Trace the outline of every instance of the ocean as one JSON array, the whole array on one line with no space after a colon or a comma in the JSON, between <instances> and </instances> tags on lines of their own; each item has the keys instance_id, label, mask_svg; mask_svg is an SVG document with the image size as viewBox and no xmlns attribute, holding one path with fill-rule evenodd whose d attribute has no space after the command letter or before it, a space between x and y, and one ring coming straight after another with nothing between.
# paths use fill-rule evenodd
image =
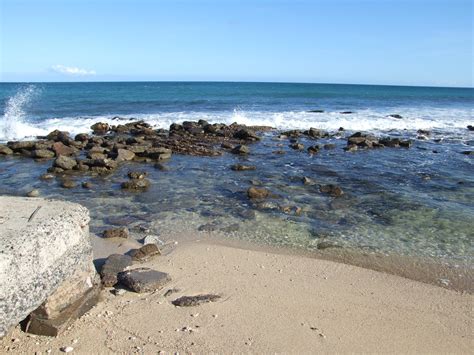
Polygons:
<instances>
[{"instance_id":1,"label":"ocean","mask_svg":"<svg viewBox=\"0 0 474 355\"><path fill-rule=\"evenodd\" d=\"M56 180L44 182L38 178L52 163L0 156L0 194L22 195L34 188L39 189L43 197L60 198L82 203L91 210L92 230L98 232L109 226L126 225L133 228L142 224L166 240L180 234L194 234L198 237L211 231L229 239L308 251L318 251L323 243L331 248L345 249L368 254L409 256L472 266L474 231L474 180L473 157L474 133L466 128L473 123L474 89L360 85L206 82L116 82L112 83L0 83L0 142L29 139L56 129L67 131L72 135L90 132L90 125L99 121L114 124L143 120L157 128L167 128L174 122L205 120L212 123L274 126L275 131L265 133L261 141L251 146L252 153L244 158L228 154L218 157L192 157L175 154L167 164L167 171L159 171L151 165L132 163L122 165L110 177L77 176L78 182L89 180L97 187L89 190L79 188L68 190L61 188ZM390 148L345 152L346 140L342 135L318 140L317 144L333 144L334 148L312 155L289 148L289 142L278 138L279 131L291 129L307 129L312 127L335 133L342 127L346 137L356 131L413 140L411 149ZM148 171L152 185L146 194L132 194L119 190L130 168ZM248 201L244 192L252 183L267 187L280 198L257 207ZM344 190L343 197L335 199L320 193L317 187L301 184L305 175L320 184L336 184ZM257 166L256 171L234 172L228 167L238 162ZM315 143L304 137L299 140L306 147ZM276 150L285 150L285 155L272 154ZM287 213L295 208L301 209L301 213Z\"/></svg>"}]
</instances>

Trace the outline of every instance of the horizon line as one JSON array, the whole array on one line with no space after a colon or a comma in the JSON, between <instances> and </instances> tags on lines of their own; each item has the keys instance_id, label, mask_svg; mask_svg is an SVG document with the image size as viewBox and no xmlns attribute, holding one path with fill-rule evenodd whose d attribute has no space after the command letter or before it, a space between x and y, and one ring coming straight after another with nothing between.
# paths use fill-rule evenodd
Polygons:
<instances>
[{"instance_id":1,"label":"horizon line","mask_svg":"<svg viewBox=\"0 0 474 355\"><path fill-rule=\"evenodd\" d=\"M454 86L432 85L418 85L396 84L381 84L359 83L341 83L319 82L286 81L274 81L232 80L89 80L71 81L67 80L61 81L4 81L0 80L0 84L25 84L38 83L59 84L68 83L72 84L95 83L153 83L157 82L166 83L237 83L270 84L299 84L306 85L304 84L323 85L343 85L366 86L379 86L402 87L434 88L459 89L474 89L474 85L470 86Z\"/></svg>"}]
</instances>

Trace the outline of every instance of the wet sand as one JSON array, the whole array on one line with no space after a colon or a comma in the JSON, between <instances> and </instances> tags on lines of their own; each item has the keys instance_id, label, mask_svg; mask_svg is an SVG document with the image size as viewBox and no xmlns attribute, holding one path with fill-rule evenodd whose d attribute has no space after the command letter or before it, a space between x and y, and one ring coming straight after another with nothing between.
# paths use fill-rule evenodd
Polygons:
<instances>
[{"instance_id":1,"label":"wet sand","mask_svg":"<svg viewBox=\"0 0 474 355\"><path fill-rule=\"evenodd\" d=\"M72 346L75 353L175 353L243 352L262 353L288 352L292 353L339 352L468 353L472 347L473 295L462 293L388 274L331 261L259 250L249 250L212 243L206 240L180 243L164 254L142 265L171 274L172 282L163 289L151 294L139 294L128 292L121 296L115 296L107 289L103 291L104 301L79 320L67 331L57 338L42 337L27 335L16 329L0 342L0 349L17 353L45 353L48 349L57 354L61 346ZM216 293L223 296L220 301L193 307L177 308L170 301L184 295L194 295L202 293ZM166 297L164 295L169 288L180 290Z\"/></svg>"}]
</instances>

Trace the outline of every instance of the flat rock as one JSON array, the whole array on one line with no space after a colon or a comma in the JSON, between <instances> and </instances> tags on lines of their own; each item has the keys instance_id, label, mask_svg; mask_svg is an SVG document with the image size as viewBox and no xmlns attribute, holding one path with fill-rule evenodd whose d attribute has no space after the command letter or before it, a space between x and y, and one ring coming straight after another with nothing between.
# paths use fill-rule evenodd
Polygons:
<instances>
[{"instance_id":1,"label":"flat rock","mask_svg":"<svg viewBox=\"0 0 474 355\"><path fill-rule=\"evenodd\" d=\"M117 254L111 254L106 260L100 272L100 277L101 275L103 285L107 287L111 287L115 285L118 281L117 277L118 273L122 272L128 267L132 265L132 257L127 255Z\"/></svg>"},{"instance_id":2,"label":"flat rock","mask_svg":"<svg viewBox=\"0 0 474 355\"><path fill-rule=\"evenodd\" d=\"M118 280L121 284L138 293L151 292L161 288L172 280L167 273L160 272L149 268L139 268L136 269L125 271L118 274Z\"/></svg>"},{"instance_id":3,"label":"flat rock","mask_svg":"<svg viewBox=\"0 0 474 355\"><path fill-rule=\"evenodd\" d=\"M65 170L70 170L74 168L77 164L76 160L72 158L66 156L60 155L60 156L56 158L53 164L54 167L58 167Z\"/></svg>"},{"instance_id":4,"label":"flat rock","mask_svg":"<svg viewBox=\"0 0 474 355\"><path fill-rule=\"evenodd\" d=\"M196 306L205 303L214 302L221 298L221 296L220 295L212 294L200 294L202 295L188 296L184 296L172 301L172 304L179 307L187 307Z\"/></svg>"}]
</instances>

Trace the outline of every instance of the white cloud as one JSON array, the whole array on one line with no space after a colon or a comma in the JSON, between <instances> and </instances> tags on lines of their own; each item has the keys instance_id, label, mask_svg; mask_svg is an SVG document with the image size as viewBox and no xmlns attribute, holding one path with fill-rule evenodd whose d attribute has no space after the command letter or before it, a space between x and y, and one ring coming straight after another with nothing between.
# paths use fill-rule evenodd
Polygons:
<instances>
[{"instance_id":1,"label":"white cloud","mask_svg":"<svg viewBox=\"0 0 474 355\"><path fill-rule=\"evenodd\" d=\"M67 75L77 76L81 76L94 75L97 73L93 70L89 70L81 68L76 67L72 67L61 65L54 65L50 68L55 72Z\"/></svg>"}]
</instances>

